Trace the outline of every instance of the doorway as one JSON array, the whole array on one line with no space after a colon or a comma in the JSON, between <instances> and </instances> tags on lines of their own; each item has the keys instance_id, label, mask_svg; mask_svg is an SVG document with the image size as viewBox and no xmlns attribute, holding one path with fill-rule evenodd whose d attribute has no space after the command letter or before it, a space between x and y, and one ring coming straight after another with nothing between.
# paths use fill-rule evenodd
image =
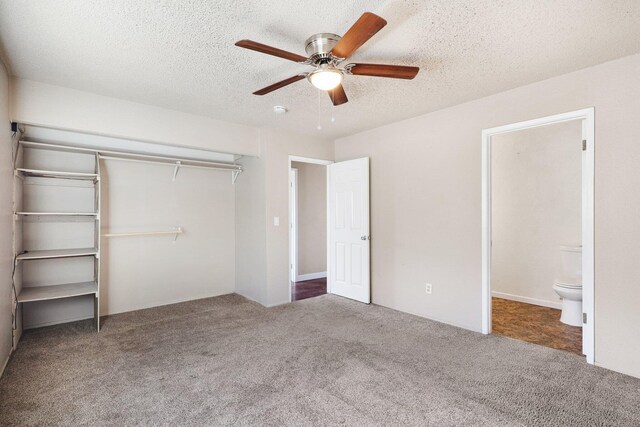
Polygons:
<instances>
[{"instance_id":1,"label":"doorway","mask_svg":"<svg viewBox=\"0 0 640 427\"><path fill-rule=\"evenodd\" d=\"M289 227L290 231L290 302L319 296L327 293L327 165L332 162L321 160L290 156L289 174L290 202Z\"/></svg>"},{"instance_id":2,"label":"doorway","mask_svg":"<svg viewBox=\"0 0 640 427\"><path fill-rule=\"evenodd\" d=\"M370 196L369 157L336 162L295 156L289 156L289 248L290 287L292 291L301 278L300 261L303 245L300 241L300 235L302 214L299 208L301 198L299 181L300 171L292 172L292 166L295 162L321 165L325 166L326 192L326 216L325 221L326 254L326 292L368 304L371 303L370 254ZM309 194L318 194L318 189L314 188ZM290 301L294 301L293 292L290 292ZM313 281L316 277L302 276ZM318 230L322 225L315 225Z\"/></svg>"},{"instance_id":3,"label":"doorway","mask_svg":"<svg viewBox=\"0 0 640 427\"><path fill-rule=\"evenodd\" d=\"M482 331L487 334L492 332L585 355L589 364L594 362L594 288L593 209L594 175L594 110L591 108L486 130L482 131L483 236Z\"/></svg>"}]
</instances>

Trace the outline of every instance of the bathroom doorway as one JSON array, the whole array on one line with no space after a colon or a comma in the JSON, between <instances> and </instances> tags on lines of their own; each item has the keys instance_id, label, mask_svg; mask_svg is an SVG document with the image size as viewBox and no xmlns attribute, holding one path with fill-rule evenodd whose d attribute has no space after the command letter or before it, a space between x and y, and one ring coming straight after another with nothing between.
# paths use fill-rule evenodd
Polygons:
<instances>
[{"instance_id":1,"label":"bathroom doorway","mask_svg":"<svg viewBox=\"0 0 640 427\"><path fill-rule=\"evenodd\" d=\"M483 150L483 333L495 333L586 356L589 363L593 363L593 155L594 151L593 108L485 130L482 134Z\"/></svg>"},{"instance_id":2,"label":"bathroom doorway","mask_svg":"<svg viewBox=\"0 0 640 427\"><path fill-rule=\"evenodd\" d=\"M327 165L333 162L327 161L290 156L289 178L290 196L290 213L289 217L290 239L290 301L296 301L319 296L327 293Z\"/></svg>"}]
</instances>

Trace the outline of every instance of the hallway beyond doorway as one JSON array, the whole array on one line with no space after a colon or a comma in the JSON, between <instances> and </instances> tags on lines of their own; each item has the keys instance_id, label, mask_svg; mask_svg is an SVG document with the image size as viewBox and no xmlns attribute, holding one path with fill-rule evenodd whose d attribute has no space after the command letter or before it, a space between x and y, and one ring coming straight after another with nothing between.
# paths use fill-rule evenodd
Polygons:
<instances>
[{"instance_id":1,"label":"hallway beyond doorway","mask_svg":"<svg viewBox=\"0 0 640 427\"><path fill-rule=\"evenodd\" d=\"M292 293L291 298L292 301L296 301L319 296L327 293L327 278L322 278L297 282L292 283L291 290Z\"/></svg>"}]
</instances>

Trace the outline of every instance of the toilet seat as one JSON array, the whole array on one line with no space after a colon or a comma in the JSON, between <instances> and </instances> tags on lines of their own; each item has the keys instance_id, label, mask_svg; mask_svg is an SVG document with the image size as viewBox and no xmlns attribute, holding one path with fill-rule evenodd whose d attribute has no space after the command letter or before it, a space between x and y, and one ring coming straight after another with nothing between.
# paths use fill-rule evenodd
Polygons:
<instances>
[{"instance_id":1,"label":"toilet seat","mask_svg":"<svg viewBox=\"0 0 640 427\"><path fill-rule=\"evenodd\" d=\"M560 245L559 247L561 251L574 252L582 252L582 245Z\"/></svg>"},{"instance_id":2,"label":"toilet seat","mask_svg":"<svg viewBox=\"0 0 640 427\"><path fill-rule=\"evenodd\" d=\"M569 280L564 281L558 280L554 280L554 285L560 287L560 288L573 289L581 289L583 284L579 283L573 283Z\"/></svg>"}]
</instances>

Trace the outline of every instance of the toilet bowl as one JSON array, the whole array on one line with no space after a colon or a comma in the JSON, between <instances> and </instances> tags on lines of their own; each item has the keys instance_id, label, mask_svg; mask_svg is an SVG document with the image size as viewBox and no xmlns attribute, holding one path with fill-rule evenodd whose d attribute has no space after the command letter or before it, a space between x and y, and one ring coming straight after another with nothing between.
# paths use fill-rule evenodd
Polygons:
<instances>
[{"instance_id":1,"label":"toilet bowl","mask_svg":"<svg viewBox=\"0 0 640 427\"><path fill-rule=\"evenodd\" d=\"M553 287L554 291L559 295L562 300L562 311L560 321L571 326L582 326L582 246L560 246L560 259L561 263L558 278L554 280Z\"/></svg>"},{"instance_id":2,"label":"toilet bowl","mask_svg":"<svg viewBox=\"0 0 640 427\"><path fill-rule=\"evenodd\" d=\"M560 321L563 323L573 326L582 326L582 285L567 284L555 280L553 287L554 291L559 295L562 300L562 309Z\"/></svg>"}]
</instances>

